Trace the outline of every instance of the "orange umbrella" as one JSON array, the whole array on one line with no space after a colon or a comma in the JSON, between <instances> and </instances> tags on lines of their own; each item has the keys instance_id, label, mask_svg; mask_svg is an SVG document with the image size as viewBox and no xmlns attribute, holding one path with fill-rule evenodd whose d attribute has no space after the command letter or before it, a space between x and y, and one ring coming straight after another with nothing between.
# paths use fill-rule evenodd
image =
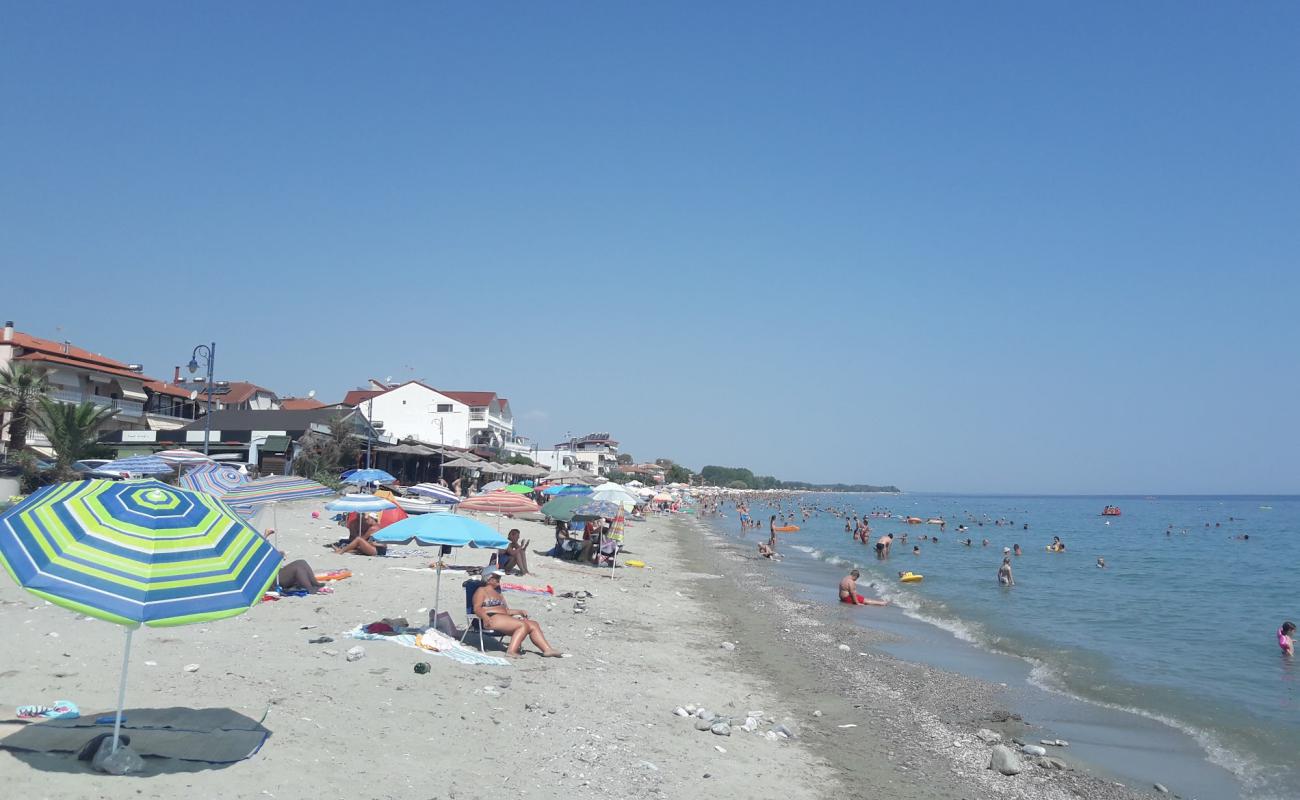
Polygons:
<instances>
[{"instance_id":1,"label":"orange umbrella","mask_svg":"<svg viewBox=\"0 0 1300 800\"><path fill-rule=\"evenodd\" d=\"M501 490L475 496L460 503L457 508L460 511L484 511L508 514L535 512L540 510L538 504L524 496L511 492Z\"/></svg>"}]
</instances>

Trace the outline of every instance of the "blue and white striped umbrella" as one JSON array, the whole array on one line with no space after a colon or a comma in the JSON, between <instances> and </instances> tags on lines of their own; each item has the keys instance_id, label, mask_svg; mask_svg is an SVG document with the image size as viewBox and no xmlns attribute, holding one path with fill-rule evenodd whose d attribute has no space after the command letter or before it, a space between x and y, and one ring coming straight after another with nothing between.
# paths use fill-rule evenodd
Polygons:
<instances>
[{"instance_id":1,"label":"blue and white striped umbrella","mask_svg":"<svg viewBox=\"0 0 1300 800\"><path fill-rule=\"evenodd\" d=\"M179 479L178 484L195 491L201 491L217 497L223 497L228 492L248 482L248 477L233 466L213 463L199 466L191 469Z\"/></svg>"},{"instance_id":2,"label":"blue and white striped umbrella","mask_svg":"<svg viewBox=\"0 0 1300 800\"><path fill-rule=\"evenodd\" d=\"M463 499L449 489L440 485L431 483L421 483L411 487L407 490L414 494L430 498L440 503L449 504L457 504Z\"/></svg>"},{"instance_id":3,"label":"blue and white striped umbrella","mask_svg":"<svg viewBox=\"0 0 1300 800\"><path fill-rule=\"evenodd\" d=\"M396 478L386 471L378 469L361 469L343 473L341 480L347 483L363 484L368 483L392 483L396 481Z\"/></svg>"},{"instance_id":4,"label":"blue and white striped umbrella","mask_svg":"<svg viewBox=\"0 0 1300 800\"><path fill-rule=\"evenodd\" d=\"M357 513L381 511L396 508L396 504L382 498L367 494L349 494L327 503L325 508L330 511L349 513Z\"/></svg>"},{"instance_id":5,"label":"blue and white striped umbrella","mask_svg":"<svg viewBox=\"0 0 1300 800\"><path fill-rule=\"evenodd\" d=\"M104 464L96 468L95 472L110 474L127 473L134 475L154 475L171 473L175 469L164 460L153 455L147 456L134 456L117 459Z\"/></svg>"}]
</instances>

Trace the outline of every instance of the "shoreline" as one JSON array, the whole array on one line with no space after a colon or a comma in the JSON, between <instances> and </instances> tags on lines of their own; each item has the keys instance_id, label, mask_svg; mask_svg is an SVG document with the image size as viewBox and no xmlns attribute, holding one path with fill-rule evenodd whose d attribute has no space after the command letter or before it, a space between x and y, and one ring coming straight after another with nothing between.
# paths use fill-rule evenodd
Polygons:
<instances>
[{"instance_id":1,"label":"shoreline","mask_svg":"<svg viewBox=\"0 0 1300 800\"><path fill-rule=\"evenodd\" d=\"M716 603L741 610L730 616L741 632L752 664L774 684L787 705L823 712L804 741L835 770L847 787L873 792L890 792L890 796L960 798L992 795L1014 798L1096 798L1122 800L1151 796L1151 791L1125 785L1106 775L1104 768L1079 760L1066 749L1053 748L1047 755L1065 760L1070 770L1043 769L1024 756L1025 772L1009 778L987 768L990 748L974 735L982 727L998 732L1009 745L1013 735L1036 744L1037 730L1010 710L1013 704L1005 687L888 654L884 649L905 637L829 615L824 604L798 597L771 578L771 563L739 551L735 542L703 520L693 520L684 546L705 563L718 563L727 580L711 582L710 591ZM925 792L907 792L922 778ZM848 653L839 650L841 642L851 645Z\"/></svg>"}]
</instances>

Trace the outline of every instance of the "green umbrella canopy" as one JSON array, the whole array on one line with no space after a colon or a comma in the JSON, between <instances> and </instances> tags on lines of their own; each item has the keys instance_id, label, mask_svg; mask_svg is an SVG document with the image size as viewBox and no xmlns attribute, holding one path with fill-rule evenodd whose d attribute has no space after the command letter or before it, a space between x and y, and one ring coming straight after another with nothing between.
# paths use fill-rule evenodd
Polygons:
<instances>
[{"instance_id":1,"label":"green umbrella canopy","mask_svg":"<svg viewBox=\"0 0 1300 800\"><path fill-rule=\"evenodd\" d=\"M506 487L504 491L521 494L526 494L531 493L534 489L534 487L523 484L513 484Z\"/></svg>"},{"instance_id":2,"label":"green umbrella canopy","mask_svg":"<svg viewBox=\"0 0 1300 800\"><path fill-rule=\"evenodd\" d=\"M589 497L581 495L561 497L550 501L541 507L541 513L552 519L568 522L572 519L574 510L588 501Z\"/></svg>"}]
</instances>

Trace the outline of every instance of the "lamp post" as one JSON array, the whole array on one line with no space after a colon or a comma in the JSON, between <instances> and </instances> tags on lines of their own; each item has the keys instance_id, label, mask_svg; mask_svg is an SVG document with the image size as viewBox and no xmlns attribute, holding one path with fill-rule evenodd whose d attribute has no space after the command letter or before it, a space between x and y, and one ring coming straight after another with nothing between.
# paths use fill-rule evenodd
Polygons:
<instances>
[{"instance_id":1,"label":"lamp post","mask_svg":"<svg viewBox=\"0 0 1300 800\"><path fill-rule=\"evenodd\" d=\"M373 397L367 401L367 424L368 422L367 432L366 468L370 469L372 466L371 462L372 456L373 422Z\"/></svg>"},{"instance_id":2,"label":"lamp post","mask_svg":"<svg viewBox=\"0 0 1300 800\"><path fill-rule=\"evenodd\" d=\"M196 374L199 368L198 358L202 355L206 368L206 392L207 396L205 418L205 436L203 444L203 455L209 455L209 447L211 423L213 384L213 369L215 349L215 342L208 345L199 345L194 348L191 359L188 364L188 369L191 375Z\"/></svg>"}]
</instances>

